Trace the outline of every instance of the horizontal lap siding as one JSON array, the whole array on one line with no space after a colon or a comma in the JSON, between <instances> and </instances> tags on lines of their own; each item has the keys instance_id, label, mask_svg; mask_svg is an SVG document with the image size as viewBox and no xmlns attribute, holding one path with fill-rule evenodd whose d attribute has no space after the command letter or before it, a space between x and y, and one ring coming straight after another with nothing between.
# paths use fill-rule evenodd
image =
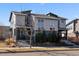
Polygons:
<instances>
[{"instance_id":1,"label":"horizontal lap siding","mask_svg":"<svg viewBox=\"0 0 79 59\"><path fill-rule=\"evenodd\" d=\"M56 20L51 20L47 19L49 20L44 20L44 29L47 31L51 30L49 29L51 28L55 28L56 31L58 31L58 21Z\"/></svg>"},{"instance_id":2,"label":"horizontal lap siding","mask_svg":"<svg viewBox=\"0 0 79 59\"><path fill-rule=\"evenodd\" d=\"M58 31L58 21L57 20L45 19L41 19L44 21L44 25L42 26L44 26L44 30L47 31L51 30L49 29L51 28L55 28L56 31ZM35 24L34 29L37 30L38 30L38 19L40 18L35 18L35 23L34 21Z\"/></svg>"}]
</instances>

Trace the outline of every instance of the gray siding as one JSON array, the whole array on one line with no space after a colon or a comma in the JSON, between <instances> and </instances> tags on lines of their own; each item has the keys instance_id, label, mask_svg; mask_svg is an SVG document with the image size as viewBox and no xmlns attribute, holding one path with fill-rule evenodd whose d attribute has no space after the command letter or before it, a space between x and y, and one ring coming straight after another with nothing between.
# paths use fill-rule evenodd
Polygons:
<instances>
[{"instance_id":1,"label":"gray siding","mask_svg":"<svg viewBox=\"0 0 79 59\"><path fill-rule=\"evenodd\" d=\"M60 23L59 27L62 28L66 28L66 20L64 20L60 19L60 21L59 19Z\"/></svg>"},{"instance_id":2,"label":"gray siding","mask_svg":"<svg viewBox=\"0 0 79 59\"><path fill-rule=\"evenodd\" d=\"M16 15L16 26L25 26L25 16L21 15Z\"/></svg>"}]
</instances>

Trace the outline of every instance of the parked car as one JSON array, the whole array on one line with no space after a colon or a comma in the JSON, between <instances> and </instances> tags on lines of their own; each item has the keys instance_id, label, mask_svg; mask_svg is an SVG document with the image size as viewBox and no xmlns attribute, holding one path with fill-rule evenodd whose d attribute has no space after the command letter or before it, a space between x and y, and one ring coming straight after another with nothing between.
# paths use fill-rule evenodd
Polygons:
<instances>
[{"instance_id":1,"label":"parked car","mask_svg":"<svg viewBox=\"0 0 79 59\"><path fill-rule=\"evenodd\" d=\"M65 45L69 46L73 46L78 47L79 45L75 45L77 44L70 42L72 41L66 40L61 40L61 42Z\"/></svg>"}]
</instances>

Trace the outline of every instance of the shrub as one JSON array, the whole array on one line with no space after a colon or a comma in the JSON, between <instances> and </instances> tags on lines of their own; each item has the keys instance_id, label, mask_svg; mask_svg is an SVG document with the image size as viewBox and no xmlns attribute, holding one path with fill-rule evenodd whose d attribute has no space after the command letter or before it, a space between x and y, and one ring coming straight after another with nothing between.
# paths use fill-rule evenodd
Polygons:
<instances>
[{"instance_id":1,"label":"shrub","mask_svg":"<svg viewBox=\"0 0 79 59\"><path fill-rule=\"evenodd\" d=\"M49 34L47 36L44 30L43 32L38 32L36 35L36 41L37 43L50 42L58 42L57 35L57 33L55 31L47 33Z\"/></svg>"},{"instance_id":2,"label":"shrub","mask_svg":"<svg viewBox=\"0 0 79 59\"><path fill-rule=\"evenodd\" d=\"M59 40L58 41L58 36L56 31L51 31L53 32L49 32L48 35L48 40L47 38L48 42L58 42Z\"/></svg>"},{"instance_id":3,"label":"shrub","mask_svg":"<svg viewBox=\"0 0 79 59\"><path fill-rule=\"evenodd\" d=\"M43 37L43 33L39 32L36 34L36 42L38 43L42 43Z\"/></svg>"},{"instance_id":4,"label":"shrub","mask_svg":"<svg viewBox=\"0 0 79 59\"><path fill-rule=\"evenodd\" d=\"M16 42L16 40L11 39L13 38L9 38L5 40L5 43L8 45L14 46Z\"/></svg>"}]
</instances>

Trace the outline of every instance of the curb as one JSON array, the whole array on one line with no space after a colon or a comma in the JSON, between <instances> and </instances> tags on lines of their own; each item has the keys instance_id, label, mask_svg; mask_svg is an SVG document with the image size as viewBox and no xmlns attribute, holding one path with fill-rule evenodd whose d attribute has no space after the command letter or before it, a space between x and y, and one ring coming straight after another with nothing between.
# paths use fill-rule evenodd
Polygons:
<instances>
[{"instance_id":1,"label":"curb","mask_svg":"<svg viewBox=\"0 0 79 59\"><path fill-rule=\"evenodd\" d=\"M38 52L51 51L79 51L79 48L0 48L0 53L19 53L32 52Z\"/></svg>"}]
</instances>

